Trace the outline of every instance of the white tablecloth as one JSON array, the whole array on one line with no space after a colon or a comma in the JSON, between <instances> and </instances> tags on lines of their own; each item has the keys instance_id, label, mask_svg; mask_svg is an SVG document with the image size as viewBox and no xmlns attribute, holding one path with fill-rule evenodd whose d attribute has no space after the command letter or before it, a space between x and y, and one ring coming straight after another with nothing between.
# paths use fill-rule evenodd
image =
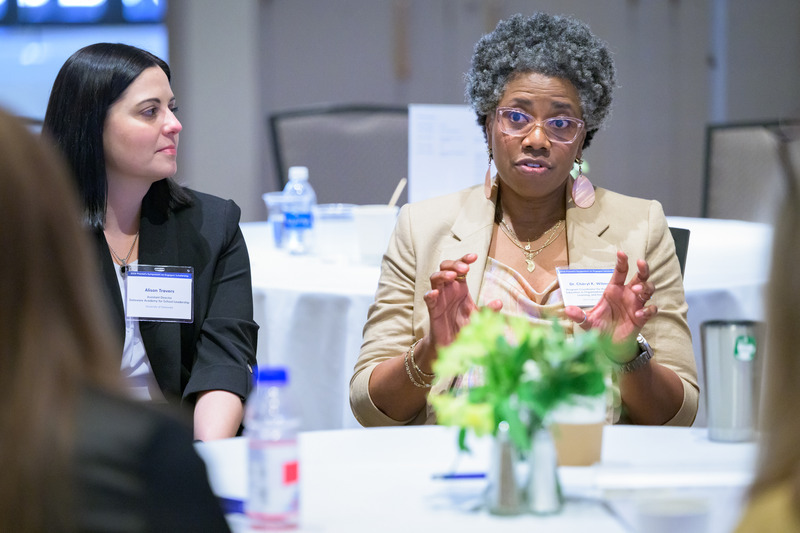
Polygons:
<instances>
[{"instance_id":1,"label":"white tablecloth","mask_svg":"<svg viewBox=\"0 0 800 533\"><path fill-rule=\"evenodd\" d=\"M242 223L242 228L250 254L252 270L255 320L260 324L258 351L259 364L286 365L290 371L291 386L307 430L359 427L350 410L348 395L349 380L360 349L362 328L377 285L379 267L327 263L313 256L291 256L274 249L266 223ZM763 289L769 274L771 227L749 222L679 217L668 217L669 225L691 229L684 282L689 311L688 317L702 387L702 368L700 323L714 319L745 319L764 320ZM705 425L705 402L701 395L700 411L695 425Z\"/></svg>"},{"instance_id":2,"label":"white tablecloth","mask_svg":"<svg viewBox=\"0 0 800 533\"><path fill-rule=\"evenodd\" d=\"M241 227L248 247L251 263L254 303L254 318L259 325L257 358L259 365L279 365L288 367L292 399L303 421L303 429L311 430L361 427L352 415L349 404L349 381L360 350L362 330L379 279L379 267L354 264L331 264L312 256L292 256L275 248L266 223L243 223Z\"/></svg>"},{"instance_id":3,"label":"white tablecloth","mask_svg":"<svg viewBox=\"0 0 800 533\"><path fill-rule=\"evenodd\" d=\"M563 513L555 516L491 517L481 506L485 480L440 481L432 479L433 474L453 471L454 464L462 472L486 472L491 441L487 439L470 439L472 454L458 460L455 430L435 426L309 432L299 435L301 531L360 533L405 531L434 532L565 532L620 533L632 531L641 501L690 499L706 507L710 525L707 533L729 533L739 516L742 495L752 476L755 445L710 443L705 429L653 427L611 426L604 428L602 462L592 467L561 467L559 472L567 503ZM212 488L218 496L241 500L246 498L247 474L246 461L247 439L237 438L195 445L207 464ZM243 516L230 517L237 531L245 531Z\"/></svg>"}]
</instances>

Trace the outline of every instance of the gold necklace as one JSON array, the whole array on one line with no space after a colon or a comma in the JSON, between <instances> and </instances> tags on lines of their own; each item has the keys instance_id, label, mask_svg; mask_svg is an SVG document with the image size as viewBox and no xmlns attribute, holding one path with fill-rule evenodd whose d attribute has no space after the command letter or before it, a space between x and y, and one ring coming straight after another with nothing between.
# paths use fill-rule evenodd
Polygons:
<instances>
[{"instance_id":1,"label":"gold necklace","mask_svg":"<svg viewBox=\"0 0 800 533\"><path fill-rule=\"evenodd\" d=\"M522 250L525 258L527 272L531 273L535 270L536 266L534 259L538 255L557 238L560 233L564 220L557 221L555 225L545 232L543 235L548 235L546 242L539 248L535 250L531 250L531 241L524 245L519 240L511 227L506 222L503 217L500 221L500 228L513 243Z\"/></svg>"},{"instance_id":2,"label":"gold necklace","mask_svg":"<svg viewBox=\"0 0 800 533\"><path fill-rule=\"evenodd\" d=\"M108 242L107 242L109 250L110 250L113 256L120 265L120 271L123 278L124 278L128 269L128 264L127 262L131 256L139 235L138 231L126 257L123 259L118 255Z\"/></svg>"}]
</instances>

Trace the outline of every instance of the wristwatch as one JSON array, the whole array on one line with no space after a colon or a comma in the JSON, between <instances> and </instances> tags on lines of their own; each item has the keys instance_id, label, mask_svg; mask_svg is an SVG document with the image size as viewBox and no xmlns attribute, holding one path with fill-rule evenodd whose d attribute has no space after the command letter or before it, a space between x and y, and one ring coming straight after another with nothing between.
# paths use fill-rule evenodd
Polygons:
<instances>
[{"instance_id":1,"label":"wristwatch","mask_svg":"<svg viewBox=\"0 0 800 533\"><path fill-rule=\"evenodd\" d=\"M649 363L650 359L653 357L653 350L649 344L643 336L639 334L636 339L639 347L640 352L636 357L629 361L618 366L618 371L623 374L633 372Z\"/></svg>"}]
</instances>

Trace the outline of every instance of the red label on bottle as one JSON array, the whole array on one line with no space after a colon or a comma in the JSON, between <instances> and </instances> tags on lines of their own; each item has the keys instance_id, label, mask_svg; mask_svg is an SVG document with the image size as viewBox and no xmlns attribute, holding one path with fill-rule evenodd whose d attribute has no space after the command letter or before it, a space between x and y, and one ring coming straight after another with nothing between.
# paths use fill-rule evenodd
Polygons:
<instances>
[{"instance_id":1,"label":"red label on bottle","mask_svg":"<svg viewBox=\"0 0 800 533\"><path fill-rule=\"evenodd\" d=\"M284 484L292 484L298 482L298 462L296 461L284 463Z\"/></svg>"}]
</instances>

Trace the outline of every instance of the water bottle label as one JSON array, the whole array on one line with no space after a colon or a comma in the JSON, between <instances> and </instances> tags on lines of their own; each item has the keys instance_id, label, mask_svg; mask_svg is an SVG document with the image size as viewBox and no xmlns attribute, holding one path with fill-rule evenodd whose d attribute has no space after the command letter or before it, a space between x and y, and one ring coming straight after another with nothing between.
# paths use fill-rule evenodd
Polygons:
<instances>
[{"instance_id":1,"label":"water bottle label","mask_svg":"<svg viewBox=\"0 0 800 533\"><path fill-rule=\"evenodd\" d=\"M751 361L754 359L756 351L756 341L753 336L745 335L741 335L735 340L734 353L734 358L740 361Z\"/></svg>"},{"instance_id":2,"label":"water bottle label","mask_svg":"<svg viewBox=\"0 0 800 533\"><path fill-rule=\"evenodd\" d=\"M296 440L272 441L251 439L249 451L249 491L246 512L253 519L260 522L291 522L296 519L299 507L299 469L297 445Z\"/></svg>"},{"instance_id":3,"label":"water bottle label","mask_svg":"<svg viewBox=\"0 0 800 533\"><path fill-rule=\"evenodd\" d=\"M312 226L312 216L310 212L285 212L284 227L287 229L310 229Z\"/></svg>"}]
</instances>

